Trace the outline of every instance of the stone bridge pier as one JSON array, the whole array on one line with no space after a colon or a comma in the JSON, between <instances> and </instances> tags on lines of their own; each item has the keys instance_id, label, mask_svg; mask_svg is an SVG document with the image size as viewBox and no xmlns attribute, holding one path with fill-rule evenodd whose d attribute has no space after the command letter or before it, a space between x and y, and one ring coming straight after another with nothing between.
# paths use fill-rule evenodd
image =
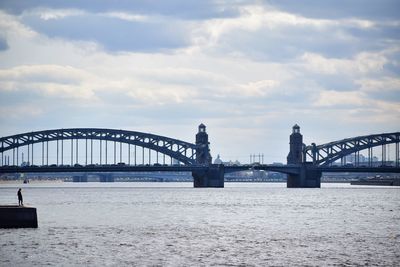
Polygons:
<instances>
[{"instance_id":1,"label":"stone bridge pier","mask_svg":"<svg viewBox=\"0 0 400 267\"><path fill-rule=\"evenodd\" d=\"M73 181L74 182L88 182L88 178L87 175L75 175L72 177Z\"/></svg>"},{"instance_id":2,"label":"stone bridge pier","mask_svg":"<svg viewBox=\"0 0 400 267\"><path fill-rule=\"evenodd\" d=\"M194 179L194 187L224 187L224 165L220 164L212 164L207 171L200 171L192 172L192 175Z\"/></svg>"},{"instance_id":3,"label":"stone bridge pier","mask_svg":"<svg viewBox=\"0 0 400 267\"><path fill-rule=\"evenodd\" d=\"M110 173L102 173L104 174L99 174L99 181L102 182L114 182L114 176Z\"/></svg>"},{"instance_id":4,"label":"stone bridge pier","mask_svg":"<svg viewBox=\"0 0 400 267\"><path fill-rule=\"evenodd\" d=\"M297 174L288 174L287 181L287 187L290 188L320 188L321 186L321 180L322 172L313 168L311 163L303 163L299 165L299 173Z\"/></svg>"}]
</instances>

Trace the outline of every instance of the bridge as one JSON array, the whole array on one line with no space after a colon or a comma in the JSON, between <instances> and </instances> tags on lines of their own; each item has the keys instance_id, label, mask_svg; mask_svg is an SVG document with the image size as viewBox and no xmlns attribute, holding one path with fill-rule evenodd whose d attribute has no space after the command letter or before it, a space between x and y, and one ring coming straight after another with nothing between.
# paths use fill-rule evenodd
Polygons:
<instances>
[{"instance_id":1,"label":"bridge","mask_svg":"<svg viewBox=\"0 0 400 267\"><path fill-rule=\"evenodd\" d=\"M191 172L194 179L194 187L224 187L224 173L248 170L261 170L285 173L288 174L287 187L320 187L320 179L323 172L400 173L399 150L400 132L355 137L320 145L313 143L307 146L303 144L303 138L298 125L294 125L290 137L290 147L286 165L260 164L246 164L238 166L225 166L221 164L212 164L212 158L210 153L208 136L205 125L200 124L195 139L195 144L168 137L147 133L114 129L84 128L58 129L24 133L0 138L0 174L9 173L75 173L74 180L84 181L84 173L102 173L100 180L104 182L109 182L114 180L108 173L117 172ZM395 145L395 158L392 163L387 160L389 153L387 149L389 145ZM375 147L380 147L381 161L374 160L373 152ZM368 151L367 161L360 161L360 154L363 150ZM345 160L350 156L355 157L351 164Z\"/></svg>"}]
</instances>

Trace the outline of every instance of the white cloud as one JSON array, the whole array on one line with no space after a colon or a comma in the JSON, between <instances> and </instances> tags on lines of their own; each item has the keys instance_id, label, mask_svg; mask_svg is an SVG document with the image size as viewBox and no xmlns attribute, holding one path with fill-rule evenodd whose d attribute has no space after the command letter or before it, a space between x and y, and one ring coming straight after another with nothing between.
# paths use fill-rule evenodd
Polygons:
<instances>
[{"instance_id":1,"label":"white cloud","mask_svg":"<svg viewBox=\"0 0 400 267\"><path fill-rule=\"evenodd\" d=\"M22 65L10 69L6 69L0 70L0 79L5 80L37 81L67 83L67 84L76 83L90 76L89 74L81 70L79 70L70 66L50 65Z\"/></svg>"},{"instance_id":2,"label":"white cloud","mask_svg":"<svg viewBox=\"0 0 400 267\"><path fill-rule=\"evenodd\" d=\"M47 96L52 96L58 98L63 98L88 99L94 97L93 91L88 82L92 77L91 75L81 70L69 66L49 65L38 65L28 66L24 65L8 69L4 69L0 70L0 83L5 87L1 87L0 90L17 91L33 91L41 93Z\"/></svg>"},{"instance_id":3,"label":"white cloud","mask_svg":"<svg viewBox=\"0 0 400 267\"><path fill-rule=\"evenodd\" d=\"M360 92L356 91L347 92L329 91L321 91L315 102L315 106L320 107L325 107L344 106L353 107L362 106L366 104L365 96Z\"/></svg>"},{"instance_id":4,"label":"white cloud","mask_svg":"<svg viewBox=\"0 0 400 267\"><path fill-rule=\"evenodd\" d=\"M307 52L302 55L300 59L304 63L303 67L312 72L322 74L347 74L345 75L354 74L366 74L370 72L378 72L382 70L384 66L388 61L384 54L380 53L373 53L363 52L358 54L354 57L350 59L345 59L327 58L319 54L311 53Z\"/></svg>"},{"instance_id":5,"label":"white cloud","mask_svg":"<svg viewBox=\"0 0 400 267\"><path fill-rule=\"evenodd\" d=\"M87 13L83 11L78 9L52 9L43 8L39 9L36 9L25 12L22 16L27 15L35 15L40 17L41 19L46 20L55 20L60 19L71 16L80 16L85 14Z\"/></svg>"},{"instance_id":6,"label":"white cloud","mask_svg":"<svg viewBox=\"0 0 400 267\"><path fill-rule=\"evenodd\" d=\"M123 20L132 21L149 21L150 19L150 17L145 15L132 13L118 12L109 12L107 13L102 13L100 14L107 17L118 18ZM151 19L153 20L154 19L154 15Z\"/></svg>"},{"instance_id":7,"label":"white cloud","mask_svg":"<svg viewBox=\"0 0 400 267\"><path fill-rule=\"evenodd\" d=\"M0 119L2 120L15 119L21 120L19 119L36 119L44 115L45 112L43 108L39 106L26 104L27 105L15 107L16 106L1 106L0 109Z\"/></svg>"},{"instance_id":8,"label":"white cloud","mask_svg":"<svg viewBox=\"0 0 400 267\"><path fill-rule=\"evenodd\" d=\"M376 22L371 20L351 18L352 19L321 19L309 18L279 10L270 5L266 6L252 5L244 5L239 8L240 16L233 18L217 18L206 21L196 27L195 34L193 41L195 47L200 46L209 47L216 46L223 35L234 34L238 31L252 32L255 33L262 30L269 31L275 35L279 32L283 34L291 34L286 32L290 29L297 30L313 29L317 32L328 32L338 39L342 39L350 41L355 39L349 34L345 34L340 28L348 28L371 29L379 26L386 25L390 22ZM309 38L306 34L303 38ZM399 21L395 22L396 26Z\"/></svg>"},{"instance_id":9,"label":"white cloud","mask_svg":"<svg viewBox=\"0 0 400 267\"><path fill-rule=\"evenodd\" d=\"M0 32L5 34L7 37L12 36L19 36L27 38L33 37L37 36L37 33L32 30L27 26L19 22L19 20L14 16L8 14L2 11L0 11Z\"/></svg>"},{"instance_id":10,"label":"white cloud","mask_svg":"<svg viewBox=\"0 0 400 267\"><path fill-rule=\"evenodd\" d=\"M265 96L273 94L277 92L279 92L279 88L280 82L275 80L261 80L259 81L251 82L240 86L240 90L236 93L242 94L246 96Z\"/></svg>"},{"instance_id":11,"label":"white cloud","mask_svg":"<svg viewBox=\"0 0 400 267\"><path fill-rule=\"evenodd\" d=\"M355 83L359 84L362 91L369 92L378 92L397 91L400 95L400 79L398 78L387 77L383 77L379 79L374 79L366 78L358 80L355 81Z\"/></svg>"},{"instance_id":12,"label":"white cloud","mask_svg":"<svg viewBox=\"0 0 400 267\"><path fill-rule=\"evenodd\" d=\"M127 94L134 99L142 102L143 103L151 103L151 105L155 105L176 104L184 103L186 101L190 101L192 97L196 97L196 94L186 88L178 87L167 87L157 89L153 88L146 87L148 88L133 88L129 90Z\"/></svg>"}]
</instances>

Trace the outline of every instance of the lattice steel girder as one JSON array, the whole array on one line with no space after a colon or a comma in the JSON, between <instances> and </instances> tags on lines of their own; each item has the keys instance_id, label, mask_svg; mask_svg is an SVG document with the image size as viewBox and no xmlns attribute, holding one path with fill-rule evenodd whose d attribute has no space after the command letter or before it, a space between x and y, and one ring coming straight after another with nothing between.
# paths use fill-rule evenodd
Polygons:
<instances>
[{"instance_id":1,"label":"lattice steel girder","mask_svg":"<svg viewBox=\"0 0 400 267\"><path fill-rule=\"evenodd\" d=\"M146 133L130 131L110 129L90 128L73 128L71 129L57 129L19 134L0 138L0 153L20 147L37 143L60 140L83 139L89 139L119 142L138 146L150 149L161 153L171 157L185 164L195 164L196 149L196 145L191 143L167 137ZM173 151L174 146L178 149ZM189 151L192 153L187 153Z\"/></svg>"},{"instance_id":2,"label":"lattice steel girder","mask_svg":"<svg viewBox=\"0 0 400 267\"><path fill-rule=\"evenodd\" d=\"M387 133L364 136L349 138L321 145L315 146L306 146L304 153L312 158L314 163L322 166L327 165L341 158L356 152L366 149L387 144L399 143L400 137L400 132L396 132L392 133Z\"/></svg>"}]
</instances>

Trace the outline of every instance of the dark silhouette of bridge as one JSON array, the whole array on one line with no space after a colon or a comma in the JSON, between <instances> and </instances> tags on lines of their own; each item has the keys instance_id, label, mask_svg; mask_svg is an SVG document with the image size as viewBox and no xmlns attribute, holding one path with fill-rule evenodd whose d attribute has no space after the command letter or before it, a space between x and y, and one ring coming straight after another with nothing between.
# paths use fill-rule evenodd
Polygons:
<instances>
[{"instance_id":1,"label":"dark silhouette of bridge","mask_svg":"<svg viewBox=\"0 0 400 267\"><path fill-rule=\"evenodd\" d=\"M221 164L212 164L212 158L210 153L208 136L205 125L200 124L196 136L195 144L176 139L152 134L125 130L88 128L56 129L19 134L0 138L0 148L1 160L0 173L50 173L64 172L75 173L74 181L85 181L84 173L103 173L100 177L100 181L107 182L113 182L113 177L108 173L117 172L191 172L194 179L194 187L224 187L224 173L248 170L261 170L285 173L288 174L287 187L320 187L321 172L400 173L399 150L400 132L355 137L320 145L312 144L308 146L304 145L299 125L295 125L290 136L290 147L286 165L262 164L248 164L237 166L225 166ZM395 144L395 159L390 166L386 163L386 147L391 144ZM373 147L381 147L381 159L380 164L373 160ZM368 162L360 162L360 153L364 150L368 150ZM354 155L355 161L350 164L345 161L348 155Z\"/></svg>"}]
</instances>

